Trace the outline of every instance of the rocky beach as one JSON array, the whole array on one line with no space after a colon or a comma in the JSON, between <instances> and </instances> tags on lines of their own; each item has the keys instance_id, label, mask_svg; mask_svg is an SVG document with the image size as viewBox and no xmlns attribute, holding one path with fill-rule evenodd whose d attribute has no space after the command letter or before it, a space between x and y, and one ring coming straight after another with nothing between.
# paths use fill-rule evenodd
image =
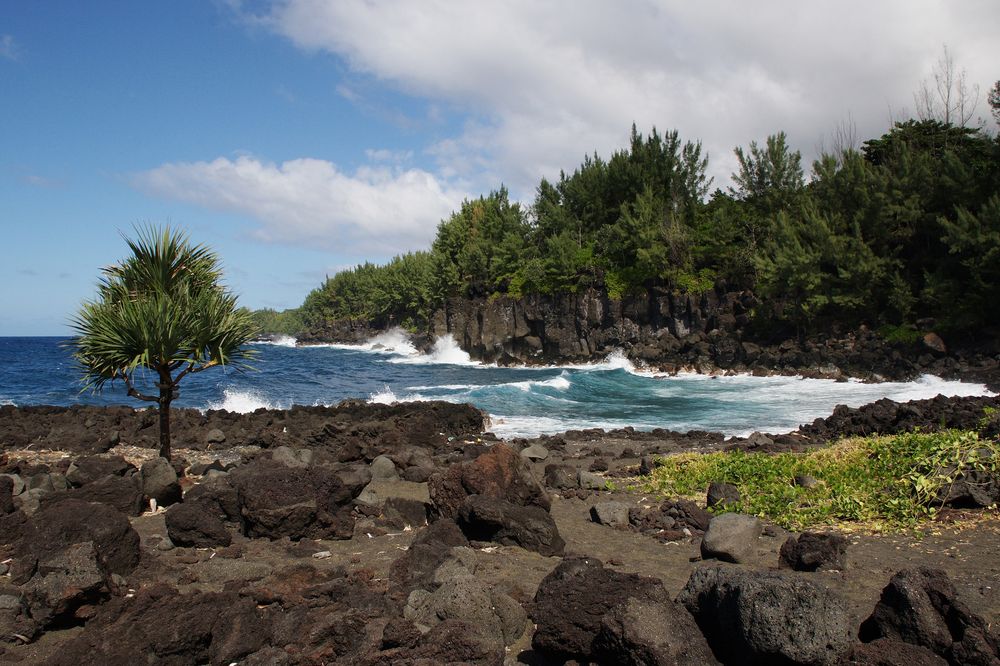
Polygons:
<instances>
[{"instance_id":1,"label":"rocky beach","mask_svg":"<svg viewBox=\"0 0 1000 666\"><path fill-rule=\"evenodd\" d=\"M901 404L885 400L857 409L843 408L791 434L730 439L708 432L571 431L558 436L502 441L488 433L483 413L469 406L435 402L380 405L351 401L332 407L261 410L243 415L220 411L175 410L173 463L156 457L156 413L123 407L0 407L0 572L0 663L43 664L324 664L790 663L795 664L993 664L1000 658L994 625L1000 616L996 479L958 494L919 532L878 533L848 529L793 533L749 515L705 511L732 489L717 483L701 498L659 496L642 482L661 454L741 449L761 454L816 449L842 436L956 428L996 437L998 398L939 398Z\"/></svg>"}]
</instances>

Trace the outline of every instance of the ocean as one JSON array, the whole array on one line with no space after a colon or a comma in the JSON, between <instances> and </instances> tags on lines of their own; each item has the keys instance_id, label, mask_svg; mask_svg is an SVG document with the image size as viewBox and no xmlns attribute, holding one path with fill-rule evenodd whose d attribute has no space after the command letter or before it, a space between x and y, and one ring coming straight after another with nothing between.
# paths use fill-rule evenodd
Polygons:
<instances>
[{"instance_id":1,"label":"ocean","mask_svg":"<svg viewBox=\"0 0 1000 666\"><path fill-rule=\"evenodd\" d=\"M428 354L419 354L399 330L383 334L363 345L326 345L297 347L292 337L254 345L259 354L250 373L218 368L183 379L176 406L248 412L260 408L286 408L296 405L332 405L350 397L375 402L441 400L472 403L491 415L491 430L501 437L532 436L589 428L621 428L719 431L727 435L746 435L754 431L781 433L830 414L838 403L854 407L886 397L899 401L946 395L990 395L985 386L925 376L915 381L870 384L790 377L710 376L691 374L664 377L636 367L619 352L596 364L534 368L508 368L475 363L449 338L440 338ZM42 337L0 337L0 405L126 404L141 408L150 404L129 398L121 381L106 387L101 395L81 390L80 373L65 346L66 338Z\"/></svg>"}]
</instances>

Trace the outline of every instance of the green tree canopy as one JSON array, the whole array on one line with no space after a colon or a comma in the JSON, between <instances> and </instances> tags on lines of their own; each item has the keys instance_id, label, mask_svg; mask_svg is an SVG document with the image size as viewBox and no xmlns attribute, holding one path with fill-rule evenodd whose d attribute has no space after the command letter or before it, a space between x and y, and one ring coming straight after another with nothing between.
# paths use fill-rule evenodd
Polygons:
<instances>
[{"instance_id":1,"label":"green tree canopy","mask_svg":"<svg viewBox=\"0 0 1000 666\"><path fill-rule=\"evenodd\" d=\"M207 246L191 244L184 233L149 226L138 231L138 239L126 239L132 254L121 262L103 269L96 300L86 301L71 322L77 335L70 343L87 387L99 392L107 383L121 379L133 398L158 403L160 424L160 456L170 459L169 409L183 377L217 366L244 368L255 353L244 345L258 333L249 311L237 307L237 297L220 285L221 273L218 258ZM158 391L147 393L149 383Z\"/></svg>"}]
</instances>

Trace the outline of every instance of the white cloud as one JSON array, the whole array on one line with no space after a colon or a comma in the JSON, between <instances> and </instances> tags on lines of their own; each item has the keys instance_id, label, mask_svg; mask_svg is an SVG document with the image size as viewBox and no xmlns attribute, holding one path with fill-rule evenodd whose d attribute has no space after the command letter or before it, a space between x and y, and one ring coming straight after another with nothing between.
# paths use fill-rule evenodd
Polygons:
<instances>
[{"instance_id":1,"label":"white cloud","mask_svg":"<svg viewBox=\"0 0 1000 666\"><path fill-rule=\"evenodd\" d=\"M210 162L170 163L133 176L133 184L151 194L194 204L211 209L248 215L260 222L255 234L263 241L307 245L336 251L341 254L384 255L427 247L434 236L438 222L457 208L465 196L424 170L363 167L352 174L343 173L331 162L315 159L296 159L277 164L265 162L247 154L234 159L218 158Z\"/></svg>"},{"instance_id":2,"label":"white cloud","mask_svg":"<svg viewBox=\"0 0 1000 666\"><path fill-rule=\"evenodd\" d=\"M642 130L677 128L684 139L702 139L712 155L712 173L724 180L733 167L732 148L783 129L807 157L820 139L851 113L861 137L877 136L888 127L890 113L912 105L912 93L947 43L972 80L986 86L998 74L989 68L1000 59L994 28L1000 21L1000 4L990 0L967 2L894 0L874 3L863 0L798 3L737 1L714 3L647 1L618 4L597 0L461 2L450 0L368 2L364 0L284 0L256 20L308 50L323 50L342 56L355 71L434 103L445 103L469 115L464 131L431 147L445 176L461 176L486 189L502 179L519 191L530 190L542 175L555 176L560 168L571 169L593 150L605 155L624 144L632 121Z\"/></svg>"},{"instance_id":3,"label":"white cloud","mask_svg":"<svg viewBox=\"0 0 1000 666\"><path fill-rule=\"evenodd\" d=\"M15 61L19 60L21 52L13 36L9 34L0 35L0 57Z\"/></svg>"}]
</instances>

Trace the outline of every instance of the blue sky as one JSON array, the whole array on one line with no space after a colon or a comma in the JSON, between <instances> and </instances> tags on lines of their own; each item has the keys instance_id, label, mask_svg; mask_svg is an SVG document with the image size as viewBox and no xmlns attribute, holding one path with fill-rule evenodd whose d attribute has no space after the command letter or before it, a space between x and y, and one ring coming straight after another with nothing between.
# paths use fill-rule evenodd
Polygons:
<instances>
[{"instance_id":1,"label":"blue sky","mask_svg":"<svg viewBox=\"0 0 1000 666\"><path fill-rule=\"evenodd\" d=\"M229 283L248 307L294 307L329 273L364 260L383 260L399 252L427 247L438 222L466 198L506 183L514 195L528 202L540 177L555 178L595 150L605 155L624 144L633 120L641 130L678 128L683 138L703 141L717 185L724 185L733 167L732 148L783 129L808 161L842 123L851 122L862 139L883 133L892 118L907 116L920 81L929 79L946 43L971 84L985 89L999 77L1000 50L991 31L1000 23L1000 2L777 3L573 2L389 2L294 0L259 2L178 0L158 3L3 0L0 14L0 335L56 335L68 333L67 320L94 288L100 267L124 256L121 234L144 222L178 225L222 255Z\"/></svg>"}]
</instances>

